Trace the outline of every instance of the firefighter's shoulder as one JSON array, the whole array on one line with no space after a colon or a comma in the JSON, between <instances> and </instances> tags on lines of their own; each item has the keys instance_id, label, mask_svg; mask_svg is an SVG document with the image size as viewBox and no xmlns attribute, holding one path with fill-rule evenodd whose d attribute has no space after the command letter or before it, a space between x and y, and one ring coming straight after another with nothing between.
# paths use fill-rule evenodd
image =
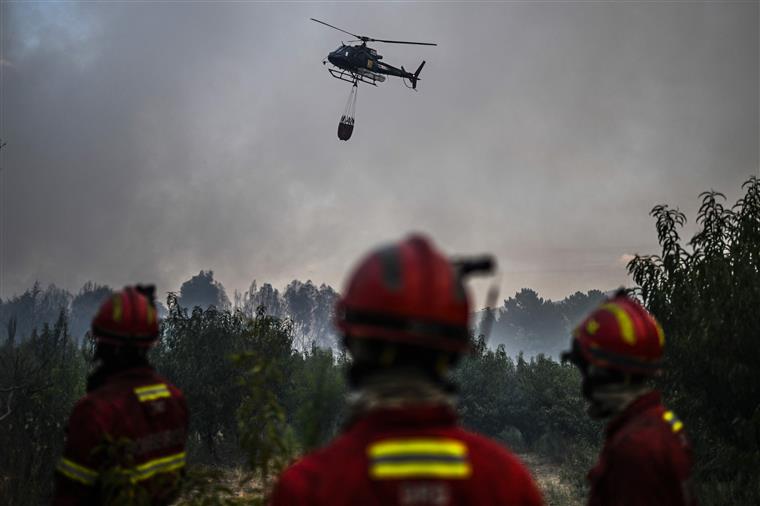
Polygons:
<instances>
[{"instance_id":1,"label":"firefighter's shoulder","mask_svg":"<svg viewBox=\"0 0 760 506\"><path fill-rule=\"evenodd\" d=\"M270 504L280 506L302 504L309 498L319 495L318 490L325 487L331 488L336 479L345 485L362 481L364 470L362 463L363 449L361 444L353 434L345 433L331 442L328 446L314 451L299 458L281 473L273 490L270 499Z\"/></svg>"},{"instance_id":2,"label":"firefighter's shoulder","mask_svg":"<svg viewBox=\"0 0 760 506\"><path fill-rule=\"evenodd\" d=\"M632 451L652 446L647 444L641 445L638 443L655 441L659 442L676 440L685 433L685 425L675 412L661 405L640 412L629 418L616 432L610 440L611 444Z\"/></svg>"},{"instance_id":3,"label":"firefighter's shoulder","mask_svg":"<svg viewBox=\"0 0 760 506\"><path fill-rule=\"evenodd\" d=\"M671 411L665 408L651 410L640 414L620 429L608 442L606 453L611 460L625 463L638 468L644 466L655 468L662 466L683 468L683 472L687 472L691 465L691 449L685 433L683 422Z\"/></svg>"}]
</instances>

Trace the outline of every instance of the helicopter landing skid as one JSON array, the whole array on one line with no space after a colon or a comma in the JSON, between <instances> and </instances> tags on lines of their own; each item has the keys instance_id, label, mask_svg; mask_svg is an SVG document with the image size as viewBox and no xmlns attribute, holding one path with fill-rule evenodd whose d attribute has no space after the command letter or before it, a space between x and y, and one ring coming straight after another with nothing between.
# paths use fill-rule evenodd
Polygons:
<instances>
[{"instance_id":1,"label":"helicopter landing skid","mask_svg":"<svg viewBox=\"0 0 760 506\"><path fill-rule=\"evenodd\" d=\"M330 67L328 70L332 76L336 78L355 85L359 82L361 82L375 86L378 80L369 76L355 73L344 70L337 70Z\"/></svg>"}]
</instances>

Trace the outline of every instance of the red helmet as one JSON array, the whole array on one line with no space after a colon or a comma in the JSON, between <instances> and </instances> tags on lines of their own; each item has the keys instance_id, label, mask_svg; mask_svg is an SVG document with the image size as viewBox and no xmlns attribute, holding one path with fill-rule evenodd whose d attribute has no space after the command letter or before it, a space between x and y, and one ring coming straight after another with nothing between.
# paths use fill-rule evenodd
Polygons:
<instances>
[{"instance_id":1,"label":"red helmet","mask_svg":"<svg viewBox=\"0 0 760 506\"><path fill-rule=\"evenodd\" d=\"M129 286L110 296L100 307L92 323L92 334L96 341L117 345L128 345L140 347L148 347L154 344L158 336L159 327L156 309L152 299L153 287Z\"/></svg>"},{"instance_id":2,"label":"red helmet","mask_svg":"<svg viewBox=\"0 0 760 506\"><path fill-rule=\"evenodd\" d=\"M362 260L354 270L336 307L336 323L347 339L369 339L413 345L425 348L463 353L469 346L469 299L458 273L450 262L424 236L412 235L401 242L375 250Z\"/></svg>"},{"instance_id":3,"label":"red helmet","mask_svg":"<svg viewBox=\"0 0 760 506\"><path fill-rule=\"evenodd\" d=\"M636 301L622 292L609 299L593 312L573 331L574 347L586 361L598 367L632 374L653 375L659 372L664 344L664 334L662 328L652 315Z\"/></svg>"}]
</instances>

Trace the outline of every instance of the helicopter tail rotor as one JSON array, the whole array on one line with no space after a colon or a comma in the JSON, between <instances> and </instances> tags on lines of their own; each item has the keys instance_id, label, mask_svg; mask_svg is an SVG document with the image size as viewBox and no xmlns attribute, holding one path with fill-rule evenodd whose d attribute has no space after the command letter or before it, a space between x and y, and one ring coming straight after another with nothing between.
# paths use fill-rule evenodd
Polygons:
<instances>
[{"instance_id":1,"label":"helicopter tail rotor","mask_svg":"<svg viewBox=\"0 0 760 506\"><path fill-rule=\"evenodd\" d=\"M416 89L417 82L419 78L419 75L426 62L422 60L422 62L413 75L410 79L412 84L412 89Z\"/></svg>"}]
</instances>

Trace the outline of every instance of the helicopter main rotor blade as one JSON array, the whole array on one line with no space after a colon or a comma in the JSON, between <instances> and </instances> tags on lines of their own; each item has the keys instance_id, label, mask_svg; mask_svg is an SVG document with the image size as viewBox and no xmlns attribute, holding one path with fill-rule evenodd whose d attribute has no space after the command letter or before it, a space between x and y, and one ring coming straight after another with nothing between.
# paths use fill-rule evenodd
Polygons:
<instances>
[{"instance_id":1,"label":"helicopter main rotor blade","mask_svg":"<svg viewBox=\"0 0 760 506\"><path fill-rule=\"evenodd\" d=\"M364 39L360 36L352 33L322 21L318 20L314 18L310 18L311 20L322 24L340 31L353 36L359 39Z\"/></svg>"},{"instance_id":2,"label":"helicopter main rotor blade","mask_svg":"<svg viewBox=\"0 0 760 506\"><path fill-rule=\"evenodd\" d=\"M416 45L437 46L436 43L415 42L405 41L385 40L381 39L377 39L369 38L368 41L377 42L390 43L401 44Z\"/></svg>"}]
</instances>

